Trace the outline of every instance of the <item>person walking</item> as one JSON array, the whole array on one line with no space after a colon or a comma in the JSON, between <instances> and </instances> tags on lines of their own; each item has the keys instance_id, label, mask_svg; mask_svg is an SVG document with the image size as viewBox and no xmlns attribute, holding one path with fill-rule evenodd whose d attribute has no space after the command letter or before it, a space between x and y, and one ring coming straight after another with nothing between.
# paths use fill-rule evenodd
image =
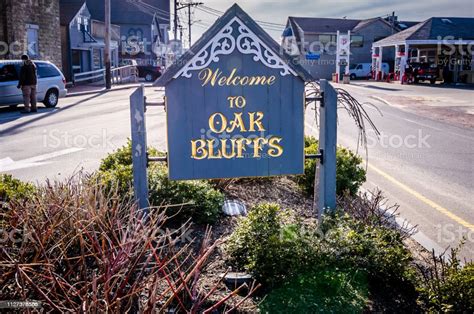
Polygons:
<instances>
[{"instance_id":1,"label":"person walking","mask_svg":"<svg viewBox=\"0 0 474 314\"><path fill-rule=\"evenodd\" d=\"M37 73L35 64L29 59L28 55L24 55L20 58L23 62L23 65L21 67L18 86L17 87L22 90L23 97L24 103L24 110L20 111L23 113L37 112L37 101L36 97L37 83Z\"/></svg>"}]
</instances>

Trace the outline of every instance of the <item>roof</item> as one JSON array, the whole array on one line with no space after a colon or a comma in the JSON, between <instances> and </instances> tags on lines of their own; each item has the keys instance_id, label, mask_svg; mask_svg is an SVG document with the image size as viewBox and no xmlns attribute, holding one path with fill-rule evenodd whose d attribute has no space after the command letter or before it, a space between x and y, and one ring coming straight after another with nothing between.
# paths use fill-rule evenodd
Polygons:
<instances>
[{"instance_id":1,"label":"roof","mask_svg":"<svg viewBox=\"0 0 474 314\"><path fill-rule=\"evenodd\" d=\"M299 64L292 62L292 58L286 54L280 51L280 45L267 33L245 12L235 3L231 8L226 11L204 34L181 58L170 67L166 71L155 83L155 86L164 86L172 80L175 75L188 65L188 63L212 41L217 34L230 22L236 17L252 32L260 37L259 38L269 49L272 52L284 62L286 66L292 70L304 81L311 81L315 79Z\"/></svg>"},{"instance_id":2,"label":"roof","mask_svg":"<svg viewBox=\"0 0 474 314\"><path fill-rule=\"evenodd\" d=\"M296 27L303 32L316 34L337 33L337 31L346 32L350 31L355 32L359 31L368 26L376 22L384 23L387 27L392 28L392 24L386 19L379 17L361 20L357 19L326 18L301 17L288 17L287 27L284 32L286 32L291 35L300 36L296 30L292 35L288 31L289 25L293 30ZM402 30L419 23L420 22L407 22L395 21L395 30L398 31Z\"/></svg>"},{"instance_id":3,"label":"roof","mask_svg":"<svg viewBox=\"0 0 474 314\"><path fill-rule=\"evenodd\" d=\"M159 24L170 24L170 4L169 0L113 0L111 7L111 22L115 24L128 24L151 25L153 20L154 11L144 9L146 5L152 6L158 9ZM86 0L89 9L93 18L104 21L104 1L98 0ZM144 3L145 6L139 6L140 2Z\"/></svg>"},{"instance_id":4,"label":"roof","mask_svg":"<svg viewBox=\"0 0 474 314\"><path fill-rule=\"evenodd\" d=\"M153 17L156 12L160 24L170 24L170 4L168 0L113 0L111 3L111 22L114 24L122 24L151 25L153 21ZM93 19L103 21L105 21L105 8L103 0L60 0L60 11L67 11L67 14L70 15L69 10L72 10L76 7L80 8L85 1ZM155 11L151 9L146 9L147 5L158 9ZM140 2L145 5L139 5Z\"/></svg>"},{"instance_id":5,"label":"roof","mask_svg":"<svg viewBox=\"0 0 474 314\"><path fill-rule=\"evenodd\" d=\"M66 0L60 0L60 25L69 25L72 20L77 14L84 4L85 0L76 1Z\"/></svg>"},{"instance_id":6,"label":"roof","mask_svg":"<svg viewBox=\"0 0 474 314\"><path fill-rule=\"evenodd\" d=\"M389 21L380 17L375 17L377 18L365 19L367 20L362 20L350 31L356 32L376 22L380 22L384 24L391 29L393 27ZM396 23L395 28L398 28L398 26Z\"/></svg>"},{"instance_id":7,"label":"roof","mask_svg":"<svg viewBox=\"0 0 474 314\"><path fill-rule=\"evenodd\" d=\"M470 40L474 39L474 18L446 17L432 17L432 18L417 24L405 30L374 43L377 45L387 45L399 43L412 40L439 40L439 38L447 38L455 40L463 39L464 40Z\"/></svg>"},{"instance_id":8,"label":"roof","mask_svg":"<svg viewBox=\"0 0 474 314\"><path fill-rule=\"evenodd\" d=\"M327 18L294 17L289 17L290 22L294 22L298 26L300 27L303 32L310 33L336 33L337 31L346 32L355 28L362 20L347 19Z\"/></svg>"}]
</instances>

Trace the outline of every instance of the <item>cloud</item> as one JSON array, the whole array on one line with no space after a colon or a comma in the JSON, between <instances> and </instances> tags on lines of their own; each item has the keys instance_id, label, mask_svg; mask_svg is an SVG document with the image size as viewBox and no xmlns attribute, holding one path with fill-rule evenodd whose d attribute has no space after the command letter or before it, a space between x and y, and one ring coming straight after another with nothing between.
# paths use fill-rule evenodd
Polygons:
<instances>
[{"instance_id":1,"label":"cloud","mask_svg":"<svg viewBox=\"0 0 474 314\"><path fill-rule=\"evenodd\" d=\"M236 2L248 13L255 19L281 24L285 24L288 16L296 16L346 18L360 19L377 17L378 16L386 16L394 12L398 16L400 20L417 21L422 21L434 16L461 16L474 17L474 1L470 0L456 0L454 5L454 2L443 0L420 0L416 1L410 0L334 0L330 1L324 0L287 0L269 1L241 0ZM206 26L212 24L217 17L199 10L195 10L195 20L201 20L193 30L194 38L197 39L205 30ZM204 5L217 10L226 11L236 0L207 0ZM283 30L283 25L280 30L266 29L277 40Z\"/></svg>"}]
</instances>

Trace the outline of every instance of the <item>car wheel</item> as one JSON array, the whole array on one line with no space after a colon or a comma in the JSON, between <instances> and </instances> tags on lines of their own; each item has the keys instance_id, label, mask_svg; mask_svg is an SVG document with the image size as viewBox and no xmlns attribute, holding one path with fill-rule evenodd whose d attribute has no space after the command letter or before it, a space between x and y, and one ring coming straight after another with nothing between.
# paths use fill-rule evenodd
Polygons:
<instances>
[{"instance_id":1,"label":"car wheel","mask_svg":"<svg viewBox=\"0 0 474 314\"><path fill-rule=\"evenodd\" d=\"M153 75L151 73L147 73L145 76L145 80L148 82L149 82L153 81Z\"/></svg>"},{"instance_id":2,"label":"car wheel","mask_svg":"<svg viewBox=\"0 0 474 314\"><path fill-rule=\"evenodd\" d=\"M351 80L355 80L357 78L355 74L351 74L350 77Z\"/></svg>"},{"instance_id":3,"label":"car wheel","mask_svg":"<svg viewBox=\"0 0 474 314\"><path fill-rule=\"evenodd\" d=\"M58 103L59 98L58 93L58 91L54 89L51 89L47 91L45 98L43 102L46 107L49 108L55 108Z\"/></svg>"}]
</instances>

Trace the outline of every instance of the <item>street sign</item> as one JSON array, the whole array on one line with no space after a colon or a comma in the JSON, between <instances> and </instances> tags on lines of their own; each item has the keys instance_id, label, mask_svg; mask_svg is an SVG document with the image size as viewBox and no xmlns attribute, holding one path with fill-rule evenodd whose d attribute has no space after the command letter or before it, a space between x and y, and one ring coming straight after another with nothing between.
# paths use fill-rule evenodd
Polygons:
<instances>
[{"instance_id":1,"label":"street sign","mask_svg":"<svg viewBox=\"0 0 474 314\"><path fill-rule=\"evenodd\" d=\"M314 53L309 52L309 53L306 54L306 60L319 60L321 56L320 54Z\"/></svg>"},{"instance_id":2,"label":"street sign","mask_svg":"<svg viewBox=\"0 0 474 314\"><path fill-rule=\"evenodd\" d=\"M302 174L304 163L304 82L312 78L303 68L290 62L287 56L280 54L279 46L237 5L233 5L188 52L157 81L157 86L166 86L169 178L175 180L273 176Z\"/></svg>"},{"instance_id":3,"label":"street sign","mask_svg":"<svg viewBox=\"0 0 474 314\"><path fill-rule=\"evenodd\" d=\"M349 75L349 64L350 56L351 34L349 30L347 34L340 33L338 30L337 35L337 39L336 62L336 72L339 78L341 74L341 67L345 67L342 71L344 75Z\"/></svg>"}]
</instances>

